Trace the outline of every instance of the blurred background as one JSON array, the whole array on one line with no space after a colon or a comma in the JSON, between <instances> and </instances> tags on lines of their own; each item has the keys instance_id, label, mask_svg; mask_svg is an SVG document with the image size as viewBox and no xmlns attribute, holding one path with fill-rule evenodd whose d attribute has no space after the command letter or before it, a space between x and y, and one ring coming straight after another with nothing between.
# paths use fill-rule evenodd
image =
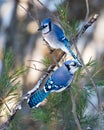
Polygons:
<instances>
[{"instance_id":1,"label":"blurred background","mask_svg":"<svg viewBox=\"0 0 104 130\"><path fill-rule=\"evenodd\" d=\"M78 29L82 26L85 19L86 13L86 1L84 0L40 0L40 2L36 0L0 0L0 78L5 68L4 65L4 60L3 51L7 52L9 48L12 48L14 59L14 69L22 66L36 68L40 70L45 70L45 65L41 63L47 56L52 62L53 60L51 54L41 36L40 32L37 31L38 27L39 27L40 21L47 17L51 17L54 21L64 25L61 21L62 19L64 22L64 17L62 17L65 11L67 11L67 19L72 26L74 19L78 24ZM98 86L100 86L99 93L101 101L103 106L103 100L104 93L103 89L104 83L104 0L89 0L89 18L95 14L99 14L98 20L90 27L88 29L84 34L78 41L76 44L81 54L85 64L87 64L91 58L91 60L96 60L97 65L92 71L93 74L97 73L94 78L97 83L101 81ZM11 129L24 130L64 130L69 130L71 127L71 130L77 130L75 123L71 122L69 123L68 121L72 115L68 114L67 117L65 113L66 110L71 112L71 107L69 110L70 102L68 102L68 106L65 110L63 106L59 108L61 109L59 113L58 117L60 117L60 123L57 123L57 119L59 122L59 118L56 119L53 115L55 115L56 109L59 109L56 105L55 109L54 106L52 110L45 118L44 112L49 113L45 110L53 104L48 103L45 105L46 109L44 107L41 111L39 109L34 112L33 113L25 103L23 109L17 113L13 123L16 124L16 128L13 124L7 129L13 130ZM30 70L18 79L22 82L23 89L21 89L22 93L26 93L29 90L33 88L37 81L41 76L43 72L32 69L28 69ZM80 87L86 84L86 77L79 81ZM93 116L93 108L89 107L91 108L85 110L85 113L89 113L89 109ZM97 99L92 96L93 102L97 107ZM63 26L65 32L69 39L72 37L67 33L67 29ZM67 91L63 96L65 101L67 100L66 97L68 96ZM56 56L57 58L60 52L55 51ZM49 97L49 101L53 100L53 95ZM85 125L84 129L87 130L89 125ZM92 128L93 125L91 125L90 129L94 129L99 130L95 127ZM0 119L0 123L2 123L4 119ZM64 113L63 117L60 113L61 112ZM44 119L39 120L39 116ZM56 96L57 100L61 99ZM63 105L66 103L63 100ZM52 118L52 123L51 121L49 118ZM60 104L57 104L60 106L61 102L59 101ZM41 115L37 115L38 112ZM40 3L42 1L43 5ZM34 115L33 117L30 115ZM86 107L87 108L90 106Z\"/></svg>"}]
</instances>

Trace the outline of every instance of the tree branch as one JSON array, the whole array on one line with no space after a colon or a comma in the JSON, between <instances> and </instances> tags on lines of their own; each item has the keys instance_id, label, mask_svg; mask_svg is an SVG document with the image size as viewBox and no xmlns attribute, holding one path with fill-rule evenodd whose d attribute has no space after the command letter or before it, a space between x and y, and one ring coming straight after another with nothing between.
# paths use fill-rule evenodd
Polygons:
<instances>
[{"instance_id":1,"label":"tree branch","mask_svg":"<svg viewBox=\"0 0 104 130\"><path fill-rule=\"evenodd\" d=\"M50 66L47 72L48 73L45 73L42 77L37 83L32 90L28 91L27 93L22 96L21 100L15 108L14 108L12 113L11 114L11 115L5 123L4 122L0 128L2 130L6 129L7 127L14 118L16 113L17 113L17 111L21 109L21 106L25 100L27 100L31 95L33 93L38 89L46 78L47 78L48 74L52 72L56 65L54 64ZM72 42L72 44L76 42L85 32L97 19L98 17L98 15L94 15L94 17L92 17L87 23L86 22L82 28L75 37L71 40ZM82 130L78 119L77 118L76 110L76 106L73 94L72 93L73 92L69 92L71 93L71 97L73 107L72 110L75 120L76 123L79 130ZM96 90L96 86L92 79L88 69L87 70L85 64L84 66L85 68L93 85ZM65 54L65 52L62 52L56 60L57 62L58 63L62 58ZM33 18L30 12L28 13L30 17L34 20L34 16ZM77 48L76 48L78 53L81 59L81 56ZM26 12L27 12L27 10L23 8L25 7L21 6Z\"/></svg>"},{"instance_id":2,"label":"tree branch","mask_svg":"<svg viewBox=\"0 0 104 130\"><path fill-rule=\"evenodd\" d=\"M85 32L91 25L92 27L92 24L94 24L98 18L98 14L95 14L94 16L89 19L89 21L84 24L81 29L77 34L72 40L73 41L77 41Z\"/></svg>"},{"instance_id":3,"label":"tree branch","mask_svg":"<svg viewBox=\"0 0 104 130\"><path fill-rule=\"evenodd\" d=\"M86 1L86 11L85 22L88 18L89 14L89 4L88 0L84 0Z\"/></svg>"},{"instance_id":4,"label":"tree branch","mask_svg":"<svg viewBox=\"0 0 104 130\"><path fill-rule=\"evenodd\" d=\"M72 111L74 118L76 124L78 128L78 130L82 130L80 123L77 117L76 108L75 98L74 98L71 88L70 91L70 95L72 103Z\"/></svg>"}]
</instances>

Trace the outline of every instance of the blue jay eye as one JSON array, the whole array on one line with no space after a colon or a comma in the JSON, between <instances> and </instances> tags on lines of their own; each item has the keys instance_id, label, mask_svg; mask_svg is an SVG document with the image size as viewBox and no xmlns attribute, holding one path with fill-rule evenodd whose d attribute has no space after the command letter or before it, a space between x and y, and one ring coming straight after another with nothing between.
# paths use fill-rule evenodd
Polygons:
<instances>
[{"instance_id":1,"label":"blue jay eye","mask_svg":"<svg viewBox=\"0 0 104 130\"><path fill-rule=\"evenodd\" d=\"M74 62L73 66L76 66L77 64L78 63Z\"/></svg>"},{"instance_id":2,"label":"blue jay eye","mask_svg":"<svg viewBox=\"0 0 104 130\"><path fill-rule=\"evenodd\" d=\"M45 28L49 25L43 25L43 28Z\"/></svg>"}]
</instances>

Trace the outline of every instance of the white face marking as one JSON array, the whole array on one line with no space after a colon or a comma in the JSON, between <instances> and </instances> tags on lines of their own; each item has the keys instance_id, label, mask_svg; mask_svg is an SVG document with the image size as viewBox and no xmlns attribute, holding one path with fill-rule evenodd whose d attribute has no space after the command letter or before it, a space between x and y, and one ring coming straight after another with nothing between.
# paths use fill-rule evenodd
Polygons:
<instances>
[{"instance_id":1,"label":"white face marking","mask_svg":"<svg viewBox=\"0 0 104 130\"><path fill-rule=\"evenodd\" d=\"M78 62L74 61L70 64L70 69L71 73L73 73L74 74L78 69L78 65L77 67Z\"/></svg>"},{"instance_id":2,"label":"white face marking","mask_svg":"<svg viewBox=\"0 0 104 130\"><path fill-rule=\"evenodd\" d=\"M78 69L78 67L72 66L70 66L70 71L73 75Z\"/></svg>"},{"instance_id":3,"label":"white face marking","mask_svg":"<svg viewBox=\"0 0 104 130\"><path fill-rule=\"evenodd\" d=\"M66 64L66 66L71 73L73 74L77 71L79 67L78 68L79 64L76 60L72 60L72 61Z\"/></svg>"},{"instance_id":4,"label":"white face marking","mask_svg":"<svg viewBox=\"0 0 104 130\"><path fill-rule=\"evenodd\" d=\"M50 30L48 22L47 24L44 24L45 27L46 25L46 27L42 29L42 33L44 34L49 32Z\"/></svg>"}]
</instances>

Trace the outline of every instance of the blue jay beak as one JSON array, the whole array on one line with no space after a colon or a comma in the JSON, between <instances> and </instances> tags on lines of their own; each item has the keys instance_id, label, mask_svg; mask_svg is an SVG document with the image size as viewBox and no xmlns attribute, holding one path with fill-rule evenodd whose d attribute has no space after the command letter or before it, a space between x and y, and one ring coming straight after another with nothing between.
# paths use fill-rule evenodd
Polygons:
<instances>
[{"instance_id":1,"label":"blue jay beak","mask_svg":"<svg viewBox=\"0 0 104 130\"><path fill-rule=\"evenodd\" d=\"M38 29L38 31L41 31L44 27L45 26L40 26Z\"/></svg>"}]
</instances>

